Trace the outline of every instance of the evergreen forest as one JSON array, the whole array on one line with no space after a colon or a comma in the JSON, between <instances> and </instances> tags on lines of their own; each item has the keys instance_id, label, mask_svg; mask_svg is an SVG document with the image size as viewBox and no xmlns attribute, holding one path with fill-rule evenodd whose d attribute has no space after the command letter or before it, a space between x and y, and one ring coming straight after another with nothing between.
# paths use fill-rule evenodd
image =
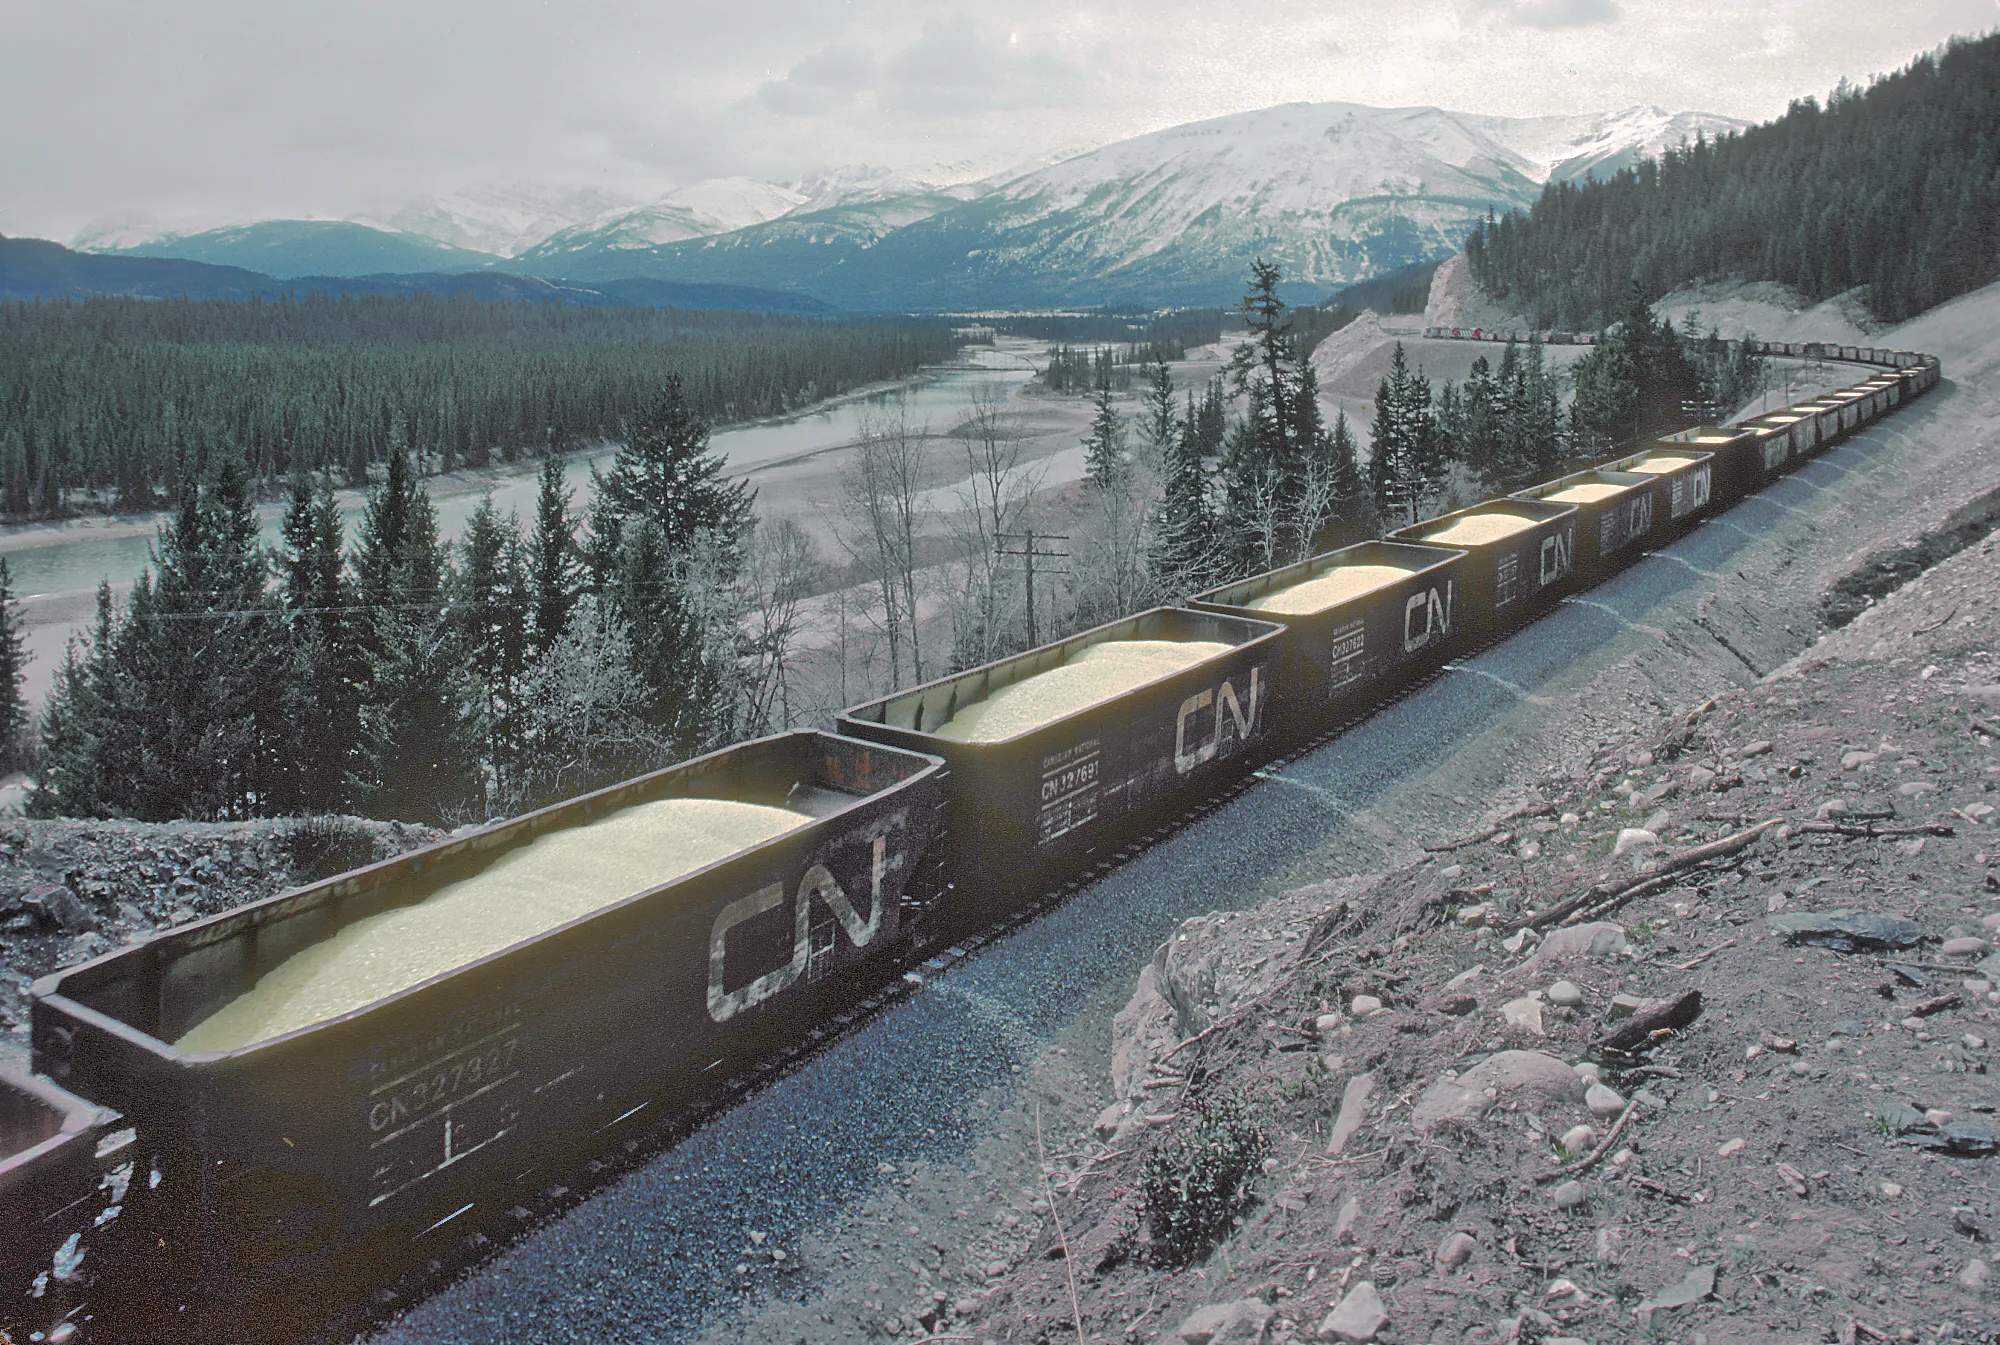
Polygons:
<instances>
[{"instance_id":1,"label":"evergreen forest","mask_svg":"<svg viewBox=\"0 0 2000 1345\"><path fill-rule=\"evenodd\" d=\"M1539 344L1509 344L1461 383L1433 383L1399 345L1376 393L1367 464L1344 412L1324 417L1309 352L1327 319L1283 303L1277 267L1256 263L1239 313L1248 337L1216 378L1183 388L1159 350L1051 351L1051 367L1093 387L1081 483L1043 492L1013 414L992 400L943 434L893 421L868 432L821 509L844 557L827 558L797 520L757 516L750 488L724 478L695 386L668 375L620 424L622 444L581 501L564 484L561 451L545 451L534 517L501 516L488 499L454 542L444 542L412 447L395 435L350 537L333 496L342 465L294 471L279 547L263 547L253 513L255 474L234 440L210 444L158 533L150 568L121 601L102 588L94 629L71 645L26 752L37 815L215 819L350 812L450 825L523 811L754 735L814 721L876 693L956 670L1556 476L1753 394L1763 370L1741 347L1655 320L1635 287L1596 347L1565 373L1546 366ZM17 617L0 564L0 668L10 741L26 740ZM926 503L937 479L965 482L958 511ZM1137 415L1113 397L1117 380L1135 385Z\"/></svg>"},{"instance_id":2,"label":"evergreen forest","mask_svg":"<svg viewBox=\"0 0 2000 1345\"><path fill-rule=\"evenodd\" d=\"M225 457L238 463L252 494L278 487L298 472L327 473L358 487L401 453L419 474L522 458L612 437L674 371L689 409L710 422L774 415L863 384L907 376L953 350L949 329L938 323L845 321L743 313L567 306L416 295L288 298L278 301L91 299L0 303L0 515L16 521L95 511L142 511L182 503L184 484L210 481Z\"/></svg>"},{"instance_id":3,"label":"evergreen forest","mask_svg":"<svg viewBox=\"0 0 2000 1345\"><path fill-rule=\"evenodd\" d=\"M1695 142L1601 182L1551 184L1530 211L1491 219L1470 236L1465 249L1473 275L1490 295L1510 300L1542 328L1591 329L1616 317L1634 280L1649 301L1701 280L1728 278L1782 282L1814 302L1857 289L1878 318L1897 322L2000 278L2000 34L1955 41L1860 90L1844 84L1825 100L1800 99L1780 119L1730 136Z\"/></svg>"}]
</instances>

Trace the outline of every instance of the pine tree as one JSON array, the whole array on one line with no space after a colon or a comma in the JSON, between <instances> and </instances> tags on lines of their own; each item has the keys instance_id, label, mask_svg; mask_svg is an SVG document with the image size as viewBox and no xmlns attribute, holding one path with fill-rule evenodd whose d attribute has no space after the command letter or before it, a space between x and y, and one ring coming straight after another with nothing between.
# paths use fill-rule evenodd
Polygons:
<instances>
[{"instance_id":1,"label":"pine tree","mask_svg":"<svg viewBox=\"0 0 2000 1345\"><path fill-rule=\"evenodd\" d=\"M1491 493L1500 493L1499 484L1503 475L1500 413L1502 394L1486 357L1481 355L1473 361L1459 400L1459 424L1456 435L1460 458Z\"/></svg>"},{"instance_id":2,"label":"pine tree","mask_svg":"<svg viewBox=\"0 0 2000 1345\"><path fill-rule=\"evenodd\" d=\"M449 826L477 817L484 791L480 765L482 725L477 690L470 681L442 613L420 605L391 605L378 614L371 643L367 696L360 713L360 741L348 787L359 806L371 816Z\"/></svg>"},{"instance_id":3,"label":"pine tree","mask_svg":"<svg viewBox=\"0 0 2000 1345\"><path fill-rule=\"evenodd\" d=\"M459 545L463 559L456 573L450 619L457 646L483 699L483 719L487 737L485 759L503 794L519 747L519 683L528 659L523 618L526 608L527 582L516 517L500 519L489 492L471 516Z\"/></svg>"},{"instance_id":4,"label":"pine tree","mask_svg":"<svg viewBox=\"0 0 2000 1345\"><path fill-rule=\"evenodd\" d=\"M425 603L438 601L443 580L443 556L438 542L435 510L423 485L415 478L407 453L399 451L391 455L384 484L370 495L352 563L360 604L373 612L393 601Z\"/></svg>"},{"instance_id":5,"label":"pine tree","mask_svg":"<svg viewBox=\"0 0 2000 1345\"><path fill-rule=\"evenodd\" d=\"M279 714L286 732L276 747L282 767L273 811L333 812L347 806L346 782L359 736L359 684L365 672L361 657L362 621L353 608L354 593L345 573L342 522L329 482L315 487L308 476L295 477L277 564L285 619L288 668L279 691Z\"/></svg>"},{"instance_id":6,"label":"pine tree","mask_svg":"<svg viewBox=\"0 0 2000 1345\"><path fill-rule=\"evenodd\" d=\"M101 581L97 594L95 621L89 636L71 636L41 715L39 750L33 767L37 789L27 797L26 810L33 818L107 816L105 777L109 747L117 742L114 720L115 685L110 655L115 619L109 581Z\"/></svg>"},{"instance_id":7,"label":"pine tree","mask_svg":"<svg viewBox=\"0 0 2000 1345\"><path fill-rule=\"evenodd\" d=\"M1175 386L1165 355L1156 349L1152 360L1147 367L1144 427L1149 464L1158 470L1174 447L1178 434L1178 425L1175 413Z\"/></svg>"},{"instance_id":8,"label":"pine tree","mask_svg":"<svg viewBox=\"0 0 2000 1345\"><path fill-rule=\"evenodd\" d=\"M1435 451L1428 380L1418 371L1410 371L1401 341L1395 343L1390 372L1378 387L1371 442L1370 487L1377 507L1391 529L1420 521L1425 503L1443 487L1443 473Z\"/></svg>"},{"instance_id":9,"label":"pine tree","mask_svg":"<svg viewBox=\"0 0 2000 1345\"><path fill-rule=\"evenodd\" d=\"M627 531L612 585L605 596L628 633L632 670L644 692L638 715L673 753L682 757L710 747L726 737L733 713L723 660L713 656L705 624L688 583L669 552L665 533L652 518L639 518Z\"/></svg>"},{"instance_id":10,"label":"pine tree","mask_svg":"<svg viewBox=\"0 0 2000 1345\"><path fill-rule=\"evenodd\" d=\"M694 554L698 534L708 533L715 541L726 579L732 579L741 563L741 549L750 520L755 493L748 485L723 478L724 459L708 452L709 428L687 402L679 377L670 377L657 397L627 425L626 438L607 473L593 474L595 497L591 516L590 565L600 585L612 569L623 546L623 528L635 520L648 519L656 525L669 554L680 559Z\"/></svg>"},{"instance_id":11,"label":"pine tree","mask_svg":"<svg viewBox=\"0 0 2000 1345\"><path fill-rule=\"evenodd\" d=\"M31 719L22 688L27 660L22 614L14 597L11 571L4 557L0 557L0 765L12 770L23 762Z\"/></svg>"},{"instance_id":12,"label":"pine tree","mask_svg":"<svg viewBox=\"0 0 2000 1345\"><path fill-rule=\"evenodd\" d=\"M1162 467L1162 496L1150 519L1147 555L1148 569L1163 592L1184 597L1207 589L1217 576L1219 552L1209 470L1204 457L1197 411L1191 391L1187 396L1186 411L1169 443Z\"/></svg>"},{"instance_id":13,"label":"pine tree","mask_svg":"<svg viewBox=\"0 0 2000 1345\"><path fill-rule=\"evenodd\" d=\"M1229 437L1222 471L1225 484L1222 528L1229 535L1237 569L1268 567L1309 547L1314 515L1321 513L1327 482L1313 480L1314 460L1324 449L1324 429L1318 412L1315 380L1276 290L1281 279L1278 267L1259 259L1252 263L1250 284L1241 305L1251 340L1240 346L1230 367L1236 392L1247 397L1246 415Z\"/></svg>"},{"instance_id":14,"label":"pine tree","mask_svg":"<svg viewBox=\"0 0 2000 1345\"><path fill-rule=\"evenodd\" d=\"M1101 489L1110 489L1125 476L1127 470L1123 455L1124 430L1122 421L1113 404L1108 386L1102 386L1092 395L1096 413L1084 441L1086 481Z\"/></svg>"},{"instance_id":15,"label":"pine tree","mask_svg":"<svg viewBox=\"0 0 2000 1345\"><path fill-rule=\"evenodd\" d=\"M561 453L550 451L543 459L535 522L529 544L527 567L533 603L529 645L531 657L539 658L560 638L581 589L581 569L576 551L575 524L569 509L572 493L564 481L564 467Z\"/></svg>"},{"instance_id":16,"label":"pine tree","mask_svg":"<svg viewBox=\"0 0 2000 1345\"><path fill-rule=\"evenodd\" d=\"M125 618L108 637L108 656L120 693L103 699L111 732L100 748L101 800L106 807L146 820L240 817L270 810L278 774L272 748L281 735L276 694L282 667L276 604L267 589L269 572L241 461L233 453L222 455L209 488L184 490L172 524L163 525L153 551L153 571L134 585Z\"/></svg>"}]
</instances>

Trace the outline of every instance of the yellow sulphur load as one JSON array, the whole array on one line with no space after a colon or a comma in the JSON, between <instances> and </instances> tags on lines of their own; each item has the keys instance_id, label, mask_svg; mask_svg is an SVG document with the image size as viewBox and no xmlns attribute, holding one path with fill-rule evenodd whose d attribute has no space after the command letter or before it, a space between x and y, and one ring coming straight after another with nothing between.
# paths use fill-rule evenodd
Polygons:
<instances>
[{"instance_id":1,"label":"yellow sulphur load","mask_svg":"<svg viewBox=\"0 0 2000 1345\"><path fill-rule=\"evenodd\" d=\"M1688 458L1671 456L1650 456L1638 462L1625 466L1621 466L1620 470L1652 475L1665 475L1686 466L1693 460Z\"/></svg>"},{"instance_id":2,"label":"yellow sulphur load","mask_svg":"<svg viewBox=\"0 0 2000 1345\"><path fill-rule=\"evenodd\" d=\"M1499 541L1534 528L1543 520L1502 512L1492 512L1461 517L1443 530L1423 535L1425 542L1442 545L1476 545Z\"/></svg>"},{"instance_id":3,"label":"yellow sulphur load","mask_svg":"<svg viewBox=\"0 0 2000 1345\"><path fill-rule=\"evenodd\" d=\"M1234 647L1220 641L1109 640L1087 646L1060 665L1010 684L961 709L933 732L939 737L964 742L994 742L1012 738L1195 665Z\"/></svg>"},{"instance_id":4,"label":"yellow sulphur load","mask_svg":"<svg viewBox=\"0 0 2000 1345\"><path fill-rule=\"evenodd\" d=\"M1626 487L1605 483L1580 483L1542 498L1552 503L1592 503L1610 498Z\"/></svg>"},{"instance_id":5,"label":"yellow sulphur load","mask_svg":"<svg viewBox=\"0 0 2000 1345\"><path fill-rule=\"evenodd\" d=\"M255 986L199 1023L174 1044L184 1050L234 1050L352 1011L670 881L812 821L811 816L790 809L708 798L673 798L627 807L592 823L547 833L504 854L478 873L446 885L420 902L363 918L295 954L260 978Z\"/></svg>"},{"instance_id":6,"label":"yellow sulphur load","mask_svg":"<svg viewBox=\"0 0 2000 1345\"><path fill-rule=\"evenodd\" d=\"M1304 615L1324 610L1339 603L1377 591L1409 576L1413 572L1396 566L1361 564L1335 567L1314 578L1263 595L1242 605L1246 608L1285 615Z\"/></svg>"}]
</instances>

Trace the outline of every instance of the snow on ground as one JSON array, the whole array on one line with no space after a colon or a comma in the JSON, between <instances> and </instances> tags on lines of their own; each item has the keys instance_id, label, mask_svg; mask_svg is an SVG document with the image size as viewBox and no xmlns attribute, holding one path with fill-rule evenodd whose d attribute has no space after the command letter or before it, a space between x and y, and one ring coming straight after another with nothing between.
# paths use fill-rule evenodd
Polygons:
<instances>
[{"instance_id":1,"label":"snow on ground","mask_svg":"<svg viewBox=\"0 0 2000 1345\"><path fill-rule=\"evenodd\" d=\"M1761 340L1787 342L1823 341L1850 344L1877 344L1880 324L1872 320L1854 291L1814 305L1787 286L1771 282L1719 281L1679 289L1654 304L1655 314L1671 317L1678 328L1693 314L1702 332L1718 326L1725 337L1735 338L1750 334Z\"/></svg>"},{"instance_id":2,"label":"snow on ground","mask_svg":"<svg viewBox=\"0 0 2000 1345\"><path fill-rule=\"evenodd\" d=\"M1472 278L1465 255L1461 253L1445 261L1434 274L1423 322L1424 326L1469 329L1531 330L1534 325L1512 307L1488 297Z\"/></svg>"}]
</instances>

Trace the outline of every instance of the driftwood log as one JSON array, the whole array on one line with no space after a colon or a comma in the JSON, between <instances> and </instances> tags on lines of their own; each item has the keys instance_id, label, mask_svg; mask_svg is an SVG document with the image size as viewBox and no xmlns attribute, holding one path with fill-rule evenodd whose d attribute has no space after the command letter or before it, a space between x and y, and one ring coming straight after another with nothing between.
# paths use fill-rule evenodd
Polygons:
<instances>
[{"instance_id":1,"label":"driftwood log","mask_svg":"<svg viewBox=\"0 0 2000 1345\"><path fill-rule=\"evenodd\" d=\"M1703 1002L1700 990L1690 990L1671 1000L1661 1002L1617 1024L1595 1042L1597 1048L1629 1055L1645 1045L1657 1032L1682 1030L1693 1022L1702 1012Z\"/></svg>"},{"instance_id":2,"label":"driftwood log","mask_svg":"<svg viewBox=\"0 0 2000 1345\"><path fill-rule=\"evenodd\" d=\"M1740 833L1677 853L1649 872L1624 882L1595 885L1534 916L1516 921L1507 928L1509 933L1532 924L1544 929L1574 922L1587 911L1594 915L1616 907L1647 890L1654 889L1676 874L1701 864L1737 853L1751 845L1765 832L1782 824L1783 819L1771 819Z\"/></svg>"}]
</instances>

